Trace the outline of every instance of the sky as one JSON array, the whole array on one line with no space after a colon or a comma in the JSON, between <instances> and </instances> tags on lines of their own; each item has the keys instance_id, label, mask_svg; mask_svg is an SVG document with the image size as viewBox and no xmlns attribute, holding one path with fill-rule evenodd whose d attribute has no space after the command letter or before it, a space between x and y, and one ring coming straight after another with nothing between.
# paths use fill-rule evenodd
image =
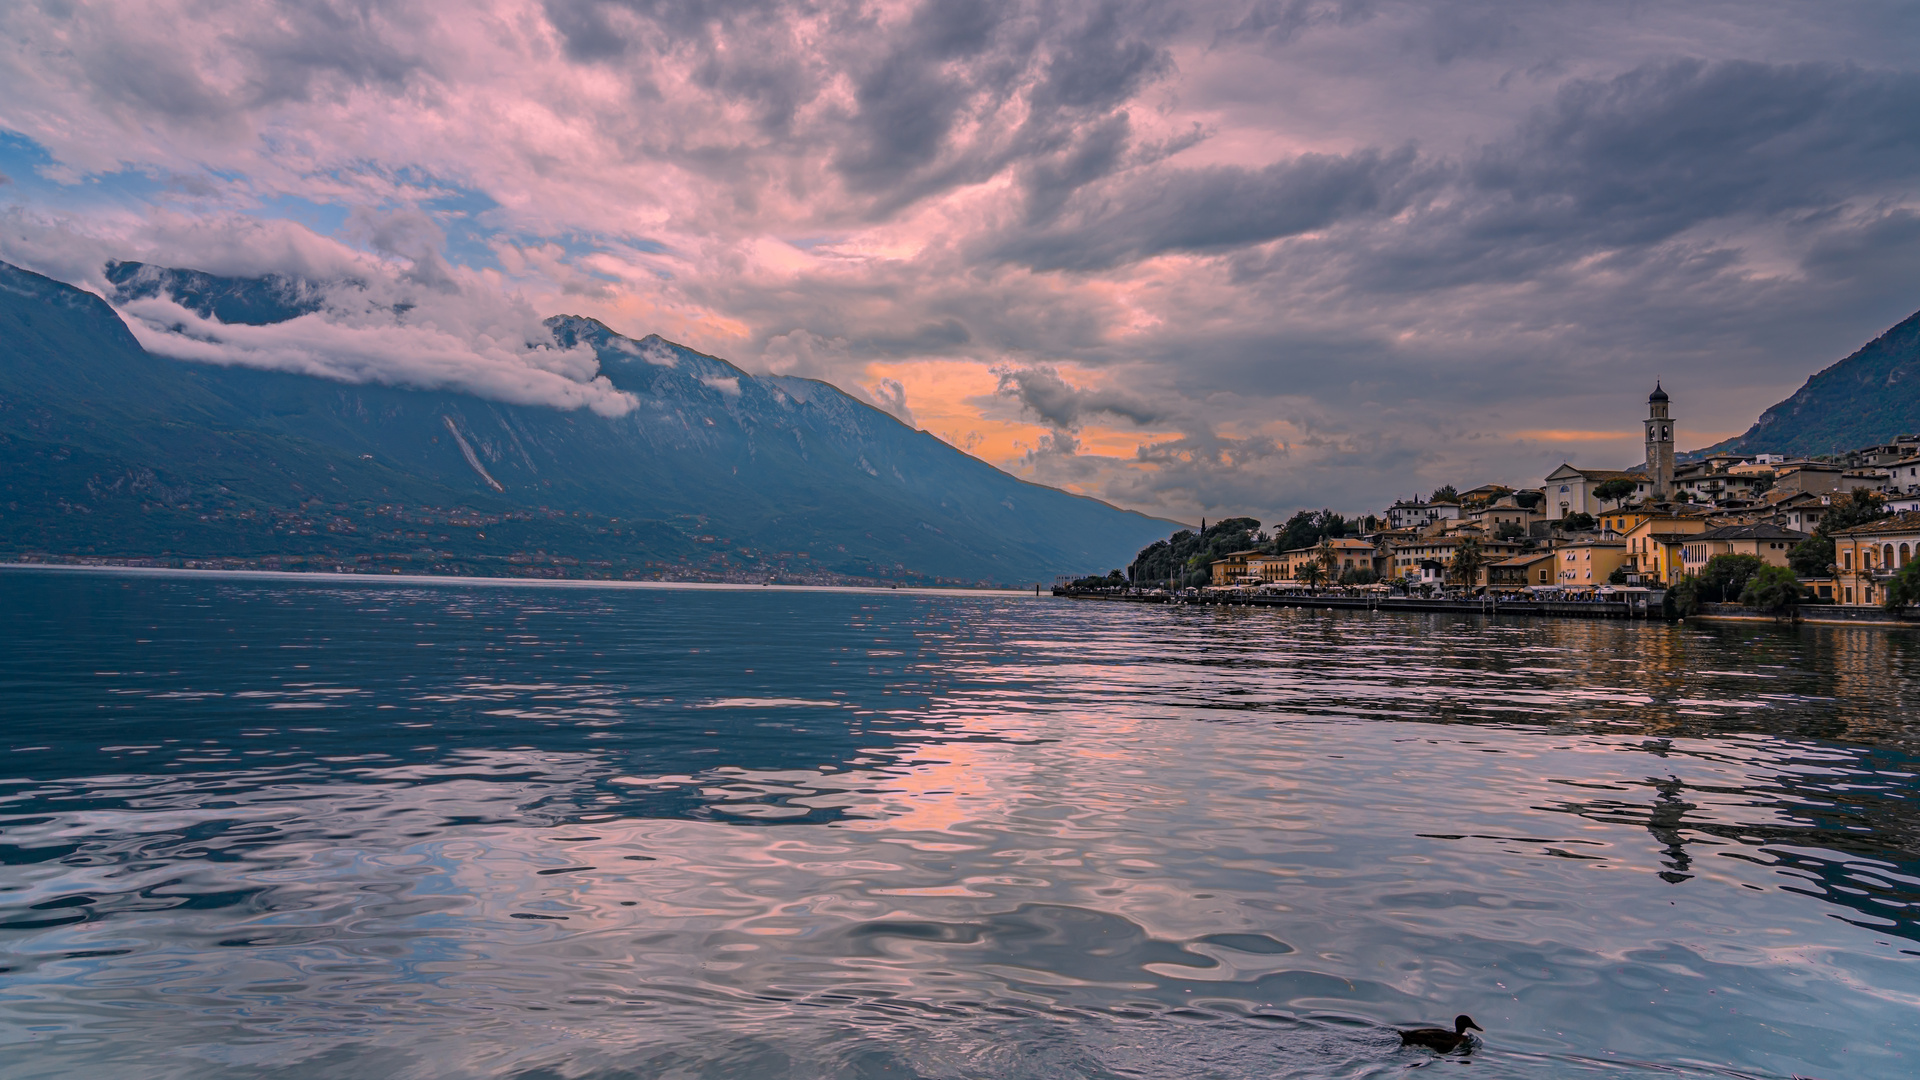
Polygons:
<instances>
[{"instance_id":1,"label":"sky","mask_svg":"<svg viewBox=\"0 0 1920 1080\"><path fill-rule=\"evenodd\" d=\"M342 282L325 310L278 331L199 330L167 341L168 312L124 311L150 348L196 361L290 367L349 380L437 386L618 416L628 406L583 357L535 342L543 315L588 314L637 339L652 332L759 372L820 377L1015 474L1179 520L1245 514L1272 522L1306 506L1364 513L1442 485L1535 484L1561 462L1607 469L1638 464L1646 395L1658 378L1671 394L1684 449L1739 434L1769 405L1920 306L1920 6L1909 2L1194 0L1185 3L801 0L313 0L24 0L0 6L0 258L104 293L107 259Z\"/></svg>"}]
</instances>

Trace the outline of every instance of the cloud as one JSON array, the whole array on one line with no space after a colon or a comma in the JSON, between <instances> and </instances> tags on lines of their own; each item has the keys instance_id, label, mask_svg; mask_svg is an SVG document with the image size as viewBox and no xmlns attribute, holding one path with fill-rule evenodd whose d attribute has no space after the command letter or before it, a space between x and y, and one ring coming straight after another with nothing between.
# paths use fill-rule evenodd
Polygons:
<instances>
[{"instance_id":1,"label":"cloud","mask_svg":"<svg viewBox=\"0 0 1920 1080\"><path fill-rule=\"evenodd\" d=\"M463 392L510 403L590 410L611 418L629 413L638 402L599 373L597 356L590 346L560 347L538 313L523 298L503 296L483 278L448 267L435 252L414 252L394 265L358 264L355 279L277 278L283 295L299 297L304 315L262 325L223 322L182 306L148 268L108 294L124 320L145 349L157 354L195 362L293 372L351 383L371 383ZM738 386L715 386L737 394ZM403 223L400 235L413 235Z\"/></svg>"},{"instance_id":2,"label":"cloud","mask_svg":"<svg viewBox=\"0 0 1920 1080\"><path fill-rule=\"evenodd\" d=\"M1398 213L1416 189L1433 181L1419 177L1411 147L1390 152L1368 150L1346 155L1306 154L1259 169L1232 166L1148 172L1112 186L1084 191L1064 204L1050 227L1012 229L1015 235L996 246L993 254L1041 269L1096 270L1169 252L1221 252L1317 230L1358 215Z\"/></svg>"},{"instance_id":3,"label":"cloud","mask_svg":"<svg viewBox=\"0 0 1920 1080\"><path fill-rule=\"evenodd\" d=\"M100 290L107 259L366 284L300 326L241 332L146 309L164 346L360 379L408 380L585 407L619 405L562 352L524 348L540 315L581 312L638 338L652 331L754 369L829 380L904 418L986 436L998 465L1159 513L1281 515L1302 504L1362 512L1417 487L1538 479L1563 449L1525 434L1632 427L1653 376L1676 390L1684 431L1737 430L1813 372L1919 307L1920 71L1911 6L1720 0L1627 10L1596 0L1522 6L1482 0L1051 0L477 0L457 7L420 0L101 0L0 7L0 257Z\"/></svg>"},{"instance_id":4,"label":"cloud","mask_svg":"<svg viewBox=\"0 0 1920 1080\"><path fill-rule=\"evenodd\" d=\"M625 415L638 403L595 372L591 349L558 350L477 331L449 330L434 324L366 324L315 313L262 327L207 320L169 300L157 297L129 302L119 309L140 344L152 353L194 362L293 372L351 383L376 383L434 390L452 390L510 403L570 409L585 407L608 418Z\"/></svg>"},{"instance_id":5,"label":"cloud","mask_svg":"<svg viewBox=\"0 0 1920 1080\"><path fill-rule=\"evenodd\" d=\"M1112 389L1080 390L1067 383L1052 366L1038 365L1030 367L1000 367L993 370L998 382L996 393L1000 396L1016 401L1028 412L1059 432L1070 432L1078 429L1091 419L1101 416L1123 419L1141 427L1170 419L1168 413L1130 394Z\"/></svg>"}]
</instances>

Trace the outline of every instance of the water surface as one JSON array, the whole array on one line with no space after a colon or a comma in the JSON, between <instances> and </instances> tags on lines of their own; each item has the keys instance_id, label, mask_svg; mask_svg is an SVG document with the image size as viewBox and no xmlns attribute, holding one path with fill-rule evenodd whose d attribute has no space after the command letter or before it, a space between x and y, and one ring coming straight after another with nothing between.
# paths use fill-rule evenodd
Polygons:
<instances>
[{"instance_id":1,"label":"water surface","mask_svg":"<svg viewBox=\"0 0 1920 1080\"><path fill-rule=\"evenodd\" d=\"M522 588L0 571L0 749L0 1075L154 1077L1198 1078L1388 1076L1412 1066L1471 1067L1477 1076L1911 1077L1920 1036L1920 844L1915 720L1920 646L1911 635L1839 628L1701 627L1395 614L1148 607L999 596ZM1464 1012L1489 1030L1465 1061L1402 1048L1390 1029Z\"/></svg>"}]
</instances>

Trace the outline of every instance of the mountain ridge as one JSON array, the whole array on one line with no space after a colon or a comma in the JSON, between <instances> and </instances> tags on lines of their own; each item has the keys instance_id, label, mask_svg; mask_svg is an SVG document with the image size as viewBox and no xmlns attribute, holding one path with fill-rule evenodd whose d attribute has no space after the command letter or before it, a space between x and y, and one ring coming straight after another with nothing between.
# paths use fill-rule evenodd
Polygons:
<instances>
[{"instance_id":1,"label":"mountain ridge","mask_svg":"<svg viewBox=\"0 0 1920 1080\"><path fill-rule=\"evenodd\" d=\"M1764 411L1745 433L1688 455L1693 458L1714 452L1777 453L1798 456L1830 455L1885 442L1897 435L1920 431L1920 312L1915 312L1842 359L1813 374L1792 395Z\"/></svg>"},{"instance_id":2,"label":"mountain ridge","mask_svg":"<svg viewBox=\"0 0 1920 1080\"><path fill-rule=\"evenodd\" d=\"M104 299L0 262L0 549L88 557L282 558L421 571L594 573L603 576L1022 584L1119 564L1175 524L1016 478L821 381L754 374L656 335L631 339L586 316L554 316L546 322L561 348L592 347L602 375L636 404L626 416L499 402L469 393L331 381L318 376L170 360L145 351ZM319 310L297 279L243 279L117 262L109 278L133 295L167 295L204 318L224 312L258 327Z\"/></svg>"}]
</instances>

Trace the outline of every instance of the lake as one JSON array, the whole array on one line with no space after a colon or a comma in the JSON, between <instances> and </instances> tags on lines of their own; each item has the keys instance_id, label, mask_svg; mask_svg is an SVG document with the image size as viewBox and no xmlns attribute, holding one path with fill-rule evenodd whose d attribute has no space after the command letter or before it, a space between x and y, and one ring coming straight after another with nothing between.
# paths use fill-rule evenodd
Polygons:
<instances>
[{"instance_id":1,"label":"lake","mask_svg":"<svg viewBox=\"0 0 1920 1080\"><path fill-rule=\"evenodd\" d=\"M588 588L0 570L0 1077L25 1077L1004 1078L1374 1077L1424 1065L1490 1078L1586 1076L1913 1077L1920 1061L1920 639L1888 631L1129 605L999 595ZM1393 1030L1466 1012L1487 1031L1468 1058L1402 1048Z\"/></svg>"}]
</instances>

